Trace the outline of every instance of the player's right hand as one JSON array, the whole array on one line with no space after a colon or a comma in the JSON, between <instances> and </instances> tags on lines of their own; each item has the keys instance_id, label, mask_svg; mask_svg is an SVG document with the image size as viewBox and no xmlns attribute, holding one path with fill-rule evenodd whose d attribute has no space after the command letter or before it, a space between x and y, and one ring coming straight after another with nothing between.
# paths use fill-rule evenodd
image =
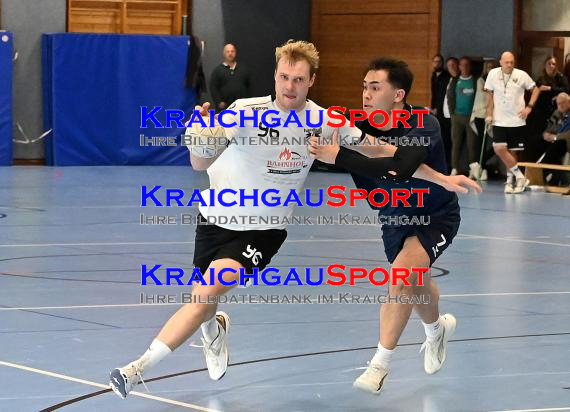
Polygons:
<instances>
[{"instance_id":1,"label":"player's right hand","mask_svg":"<svg viewBox=\"0 0 570 412\"><path fill-rule=\"evenodd\" d=\"M488 125L492 124L493 120L493 117L491 116L487 116L485 119L485 123Z\"/></svg>"},{"instance_id":2,"label":"player's right hand","mask_svg":"<svg viewBox=\"0 0 570 412\"><path fill-rule=\"evenodd\" d=\"M196 105L194 109L195 110L199 110L200 115L204 118L208 118L209 116L210 103L208 102L206 102L202 105ZM186 122L185 126L187 127L191 119L190 119Z\"/></svg>"},{"instance_id":3,"label":"player's right hand","mask_svg":"<svg viewBox=\"0 0 570 412\"><path fill-rule=\"evenodd\" d=\"M199 110L202 117L209 117L210 102L206 102L202 105L197 105L195 106L195 110Z\"/></svg>"}]
</instances>

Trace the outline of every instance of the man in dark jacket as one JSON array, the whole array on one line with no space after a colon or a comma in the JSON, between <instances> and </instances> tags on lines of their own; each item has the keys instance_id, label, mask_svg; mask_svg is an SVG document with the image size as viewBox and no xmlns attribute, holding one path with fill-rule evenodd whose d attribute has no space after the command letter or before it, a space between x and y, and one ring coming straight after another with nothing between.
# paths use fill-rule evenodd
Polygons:
<instances>
[{"instance_id":1,"label":"man in dark jacket","mask_svg":"<svg viewBox=\"0 0 570 412\"><path fill-rule=\"evenodd\" d=\"M443 105L450 76L443 66L444 60L442 55L438 54L433 57L432 64L433 69L431 79L431 108L432 114L438 118L443 117Z\"/></svg>"},{"instance_id":2,"label":"man in dark jacket","mask_svg":"<svg viewBox=\"0 0 570 412\"><path fill-rule=\"evenodd\" d=\"M250 97L250 76L246 67L241 64L238 66L236 59L237 53L236 47L231 43L225 45L223 51L224 61L213 70L210 81L210 90L215 106L216 111L222 110L228 107L237 99Z\"/></svg>"}]
</instances>

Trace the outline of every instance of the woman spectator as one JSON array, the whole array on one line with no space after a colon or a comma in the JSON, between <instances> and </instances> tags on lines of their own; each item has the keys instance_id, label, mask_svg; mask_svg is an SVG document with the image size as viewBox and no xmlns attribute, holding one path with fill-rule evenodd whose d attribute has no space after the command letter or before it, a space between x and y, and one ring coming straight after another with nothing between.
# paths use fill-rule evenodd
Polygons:
<instances>
[{"instance_id":1,"label":"woman spectator","mask_svg":"<svg viewBox=\"0 0 570 412\"><path fill-rule=\"evenodd\" d=\"M568 79L557 69L557 62L555 56L548 56L544 62L544 66L541 76L536 80L536 84L540 91L540 94L532 111L527 123L530 140L528 149L532 161L535 161L545 150L545 143L542 138L542 134L546 128L548 120L556 109L556 104L554 100L559 93L569 91Z\"/></svg>"}]
</instances>

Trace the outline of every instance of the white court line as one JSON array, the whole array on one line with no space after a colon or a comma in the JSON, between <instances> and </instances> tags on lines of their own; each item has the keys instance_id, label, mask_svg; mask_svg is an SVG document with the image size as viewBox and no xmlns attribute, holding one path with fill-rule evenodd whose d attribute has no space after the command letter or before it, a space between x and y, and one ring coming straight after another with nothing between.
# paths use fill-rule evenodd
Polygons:
<instances>
[{"instance_id":1,"label":"white court line","mask_svg":"<svg viewBox=\"0 0 570 412\"><path fill-rule=\"evenodd\" d=\"M174 241L172 242L106 242L84 243L46 243L24 244L0 244L0 248L35 247L48 247L71 246L112 246L135 245L177 245L194 244L194 241ZM469 240L476 240L480 239L495 240L513 242L537 244L566 247L570 247L570 243L566 243L546 242L537 240L523 239L517 239L505 237L498 237L478 235L462 234L458 234L456 239ZM378 238L337 239L303 239L287 240L286 243L313 243L318 242L322 243L372 242L378 242L382 240Z\"/></svg>"},{"instance_id":2,"label":"white court line","mask_svg":"<svg viewBox=\"0 0 570 412\"><path fill-rule=\"evenodd\" d=\"M460 234L455 238L459 239L468 240L472 239L475 240L479 239L496 240L524 243L538 244L558 246L566 247L570 247L570 243L566 243L547 242L535 240L525 239L518 239L506 237L498 237L478 235Z\"/></svg>"},{"instance_id":3,"label":"white court line","mask_svg":"<svg viewBox=\"0 0 570 412\"><path fill-rule=\"evenodd\" d=\"M174 303L144 303L122 304L81 305L59 306L29 307L16 307L0 308L0 311L37 310L71 309L109 308L126 307L146 307L169 306L178 306L183 304L179 302ZM441 298L452 297L483 297L506 296L524 296L547 295L565 295L570 294L570 291L546 291L544 292L509 292L487 293L463 294L444 294L440 295ZM339 301L339 298L334 298L333 301ZM264 304L262 303L250 303L253 304Z\"/></svg>"},{"instance_id":4,"label":"white court line","mask_svg":"<svg viewBox=\"0 0 570 412\"><path fill-rule=\"evenodd\" d=\"M533 409L529 409L511 410L491 411L488 412L539 412L560 411L570 411L570 407L560 407L558 408L553 408Z\"/></svg>"},{"instance_id":5,"label":"white court line","mask_svg":"<svg viewBox=\"0 0 570 412\"><path fill-rule=\"evenodd\" d=\"M103 389L110 389L110 385L104 385L99 383L81 379L61 374L51 372L26 366L3 361L0 361L0 365L13 368L35 373L51 377L74 382ZM209 408L201 407L202 406L177 401L140 392L133 391L128 394L154 400L203 412L221 412L221 411Z\"/></svg>"},{"instance_id":6,"label":"white court line","mask_svg":"<svg viewBox=\"0 0 570 412\"><path fill-rule=\"evenodd\" d=\"M439 295L442 297L474 297L497 296L520 296L543 295L551 295L570 294L570 291L548 291L544 292L504 292L492 293L456 294L445 294Z\"/></svg>"},{"instance_id":7,"label":"white court line","mask_svg":"<svg viewBox=\"0 0 570 412\"><path fill-rule=\"evenodd\" d=\"M194 244L194 241L175 241L171 242L112 242L78 243L47 243L25 244L0 244L0 248L35 247L49 247L72 246L112 246L135 245L163 245L186 244Z\"/></svg>"}]
</instances>

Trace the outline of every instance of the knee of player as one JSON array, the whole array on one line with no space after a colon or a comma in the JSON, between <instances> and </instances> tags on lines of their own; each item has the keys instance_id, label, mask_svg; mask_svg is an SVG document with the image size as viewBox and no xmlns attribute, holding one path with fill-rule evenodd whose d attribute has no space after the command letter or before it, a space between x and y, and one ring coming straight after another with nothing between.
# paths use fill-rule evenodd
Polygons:
<instances>
[{"instance_id":1,"label":"knee of player","mask_svg":"<svg viewBox=\"0 0 570 412\"><path fill-rule=\"evenodd\" d=\"M493 147L495 153L499 154L503 153L507 151L507 146L505 145L498 145L494 144Z\"/></svg>"},{"instance_id":2,"label":"knee of player","mask_svg":"<svg viewBox=\"0 0 570 412\"><path fill-rule=\"evenodd\" d=\"M219 294L212 287L204 286L195 286L192 291L193 302L197 304L198 308L197 311L207 311L211 310L211 306L217 306L219 298Z\"/></svg>"},{"instance_id":3,"label":"knee of player","mask_svg":"<svg viewBox=\"0 0 570 412\"><path fill-rule=\"evenodd\" d=\"M397 279L392 279L390 285L390 294L398 295L407 294L413 294L415 287L415 282L411 279L403 279L399 278Z\"/></svg>"}]
</instances>

